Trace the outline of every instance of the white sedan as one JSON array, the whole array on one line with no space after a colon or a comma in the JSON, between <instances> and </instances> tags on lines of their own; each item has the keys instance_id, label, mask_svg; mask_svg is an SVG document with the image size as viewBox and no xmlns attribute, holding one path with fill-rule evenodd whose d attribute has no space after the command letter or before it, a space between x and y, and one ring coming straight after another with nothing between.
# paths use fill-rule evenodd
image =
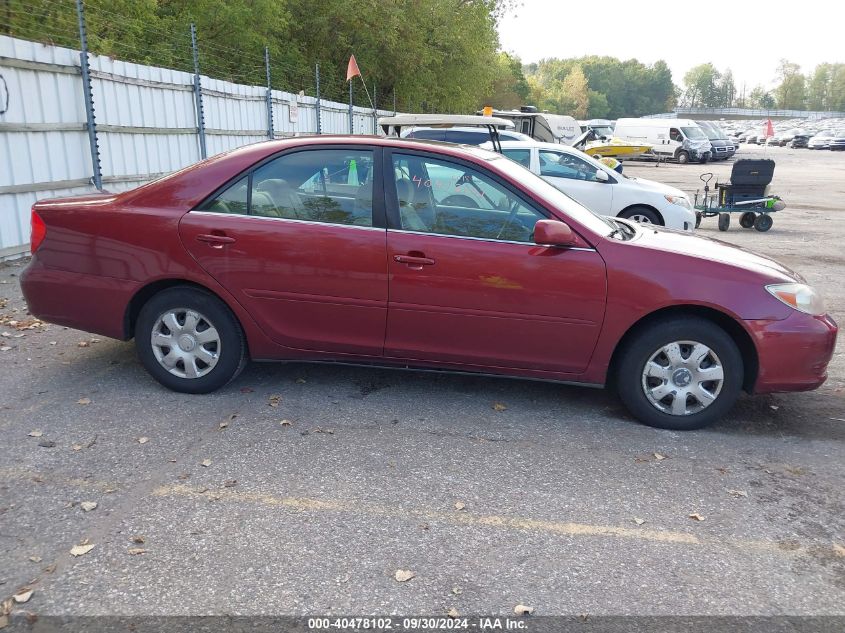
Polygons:
<instances>
[{"instance_id":1,"label":"white sedan","mask_svg":"<svg viewBox=\"0 0 845 633\"><path fill-rule=\"evenodd\" d=\"M649 180L624 176L582 152L564 145L531 141L502 141L503 155L521 164L585 206L602 215L622 217L644 223L650 223L692 232L695 227L695 214L689 199L685 193L675 188Z\"/></svg>"}]
</instances>

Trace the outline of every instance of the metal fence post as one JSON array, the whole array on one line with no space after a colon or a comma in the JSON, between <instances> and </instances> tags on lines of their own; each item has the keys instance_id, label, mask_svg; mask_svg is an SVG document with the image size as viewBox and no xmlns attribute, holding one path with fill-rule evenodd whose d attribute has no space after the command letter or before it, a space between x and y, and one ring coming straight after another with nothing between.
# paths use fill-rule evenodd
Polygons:
<instances>
[{"instance_id":1,"label":"metal fence post","mask_svg":"<svg viewBox=\"0 0 845 633\"><path fill-rule=\"evenodd\" d=\"M395 117L397 113L397 104L396 91L394 86L393 95L393 113Z\"/></svg>"},{"instance_id":2,"label":"metal fence post","mask_svg":"<svg viewBox=\"0 0 845 633\"><path fill-rule=\"evenodd\" d=\"M102 190L102 177L93 99L89 64L86 25L84 14L84 8L82 0L76 0L76 5L81 46L80 57L87 127L93 170L93 184L98 190Z\"/></svg>"},{"instance_id":3,"label":"metal fence post","mask_svg":"<svg viewBox=\"0 0 845 633\"><path fill-rule=\"evenodd\" d=\"M373 135L377 135L377 120L378 116L377 105L377 85L374 81L373 104Z\"/></svg>"},{"instance_id":4,"label":"metal fence post","mask_svg":"<svg viewBox=\"0 0 845 633\"><path fill-rule=\"evenodd\" d=\"M272 103L272 95L271 80L269 56L269 49L265 45L265 66L267 86L266 95L267 118L268 124L267 133L268 139L274 139L274 125Z\"/></svg>"},{"instance_id":5,"label":"metal fence post","mask_svg":"<svg viewBox=\"0 0 845 633\"><path fill-rule=\"evenodd\" d=\"M194 70L194 92L196 107L196 116L201 158L205 159L207 155L202 97L202 93L198 54L196 26L192 22L190 28Z\"/></svg>"},{"instance_id":6,"label":"metal fence post","mask_svg":"<svg viewBox=\"0 0 845 633\"><path fill-rule=\"evenodd\" d=\"M349 133L354 135L353 114L353 93L352 80L349 80L349 108L348 112L349 124Z\"/></svg>"},{"instance_id":7,"label":"metal fence post","mask_svg":"<svg viewBox=\"0 0 845 633\"><path fill-rule=\"evenodd\" d=\"M320 85L320 81L319 62L315 66L316 92L316 132L319 136L322 132L321 127L321 104Z\"/></svg>"}]
</instances>

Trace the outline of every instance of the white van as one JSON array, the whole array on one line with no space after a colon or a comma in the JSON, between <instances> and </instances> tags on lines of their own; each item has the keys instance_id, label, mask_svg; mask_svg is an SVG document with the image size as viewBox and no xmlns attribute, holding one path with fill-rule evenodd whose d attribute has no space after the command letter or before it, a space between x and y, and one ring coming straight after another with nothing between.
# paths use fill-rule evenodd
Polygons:
<instances>
[{"instance_id":1,"label":"white van","mask_svg":"<svg viewBox=\"0 0 845 633\"><path fill-rule=\"evenodd\" d=\"M615 137L631 142L652 144L654 153L663 158L673 159L683 164L693 161L704 163L710 160L712 148L708 138L695 121L685 119L641 118L622 118L617 121L614 132Z\"/></svg>"}]
</instances>

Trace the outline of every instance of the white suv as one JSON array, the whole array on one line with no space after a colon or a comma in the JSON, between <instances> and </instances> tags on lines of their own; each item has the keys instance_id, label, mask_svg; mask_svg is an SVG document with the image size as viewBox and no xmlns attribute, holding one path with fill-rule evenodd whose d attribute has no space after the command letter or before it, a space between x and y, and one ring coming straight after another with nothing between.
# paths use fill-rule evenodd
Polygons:
<instances>
[{"instance_id":1,"label":"white suv","mask_svg":"<svg viewBox=\"0 0 845 633\"><path fill-rule=\"evenodd\" d=\"M502 149L505 156L521 164L585 206L602 215L631 219L643 223L653 223L680 230L693 231L695 227L695 215L688 196L681 190L656 182L639 178L628 178L580 151L560 144L545 143L533 141L501 141ZM490 148L490 144L486 142L485 147Z\"/></svg>"}]
</instances>

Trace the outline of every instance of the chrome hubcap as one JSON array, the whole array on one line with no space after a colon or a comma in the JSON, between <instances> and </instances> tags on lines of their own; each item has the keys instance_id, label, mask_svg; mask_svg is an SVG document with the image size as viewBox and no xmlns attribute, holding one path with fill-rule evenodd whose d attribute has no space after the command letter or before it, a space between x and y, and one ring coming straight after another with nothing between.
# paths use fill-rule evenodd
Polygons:
<instances>
[{"instance_id":1,"label":"chrome hubcap","mask_svg":"<svg viewBox=\"0 0 845 633\"><path fill-rule=\"evenodd\" d=\"M645 364L642 375L642 387L648 401L656 408L665 413L678 416L695 414L710 406L717 398L723 385L724 371L721 361L712 349L701 343L693 341L675 341L656 350Z\"/></svg>"},{"instance_id":2,"label":"chrome hubcap","mask_svg":"<svg viewBox=\"0 0 845 633\"><path fill-rule=\"evenodd\" d=\"M161 314L155 323L151 333L152 350L158 362L170 373L181 378L199 378L211 372L218 362L221 349L220 337L215 327L205 316L195 310L185 309L174 309Z\"/></svg>"}]
</instances>

